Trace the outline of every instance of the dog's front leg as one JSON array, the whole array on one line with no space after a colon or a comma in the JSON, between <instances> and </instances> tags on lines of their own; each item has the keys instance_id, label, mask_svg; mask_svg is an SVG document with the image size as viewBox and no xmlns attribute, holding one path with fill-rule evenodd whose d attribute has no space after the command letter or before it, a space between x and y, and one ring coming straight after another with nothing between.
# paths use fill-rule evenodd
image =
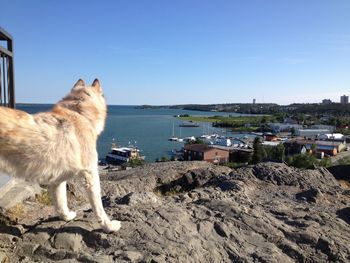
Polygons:
<instances>
[{"instance_id":1,"label":"dog's front leg","mask_svg":"<svg viewBox=\"0 0 350 263\"><path fill-rule=\"evenodd\" d=\"M95 213L99 223L104 231L109 233L110 232L115 232L119 230L121 226L121 225L120 221L115 220L111 221L108 217L104 210L101 198L100 180L98 172L98 168L94 169L92 173L88 172L84 172L85 176L87 185L87 191L89 200L93 210Z\"/></svg>"},{"instance_id":2,"label":"dog's front leg","mask_svg":"<svg viewBox=\"0 0 350 263\"><path fill-rule=\"evenodd\" d=\"M67 181L65 181L58 184L56 184L50 185L49 189L52 197L53 204L55 208L56 212L63 220L68 221L72 220L76 217L76 213L72 211L69 210L67 203L66 182Z\"/></svg>"}]
</instances>

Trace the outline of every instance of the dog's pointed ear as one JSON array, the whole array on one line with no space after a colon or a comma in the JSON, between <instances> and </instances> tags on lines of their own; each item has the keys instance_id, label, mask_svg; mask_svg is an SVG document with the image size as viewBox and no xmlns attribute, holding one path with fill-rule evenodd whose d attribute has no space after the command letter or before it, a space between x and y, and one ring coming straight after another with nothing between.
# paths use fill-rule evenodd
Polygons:
<instances>
[{"instance_id":1,"label":"dog's pointed ear","mask_svg":"<svg viewBox=\"0 0 350 263\"><path fill-rule=\"evenodd\" d=\"M102 92L101 86L99 80L97 78L93 81L92 86L93 88L100 92Z\"/></svg>"},{"instance_id":2,"label":"dog's pointed ear","mask_svg":"<svg viewBox=\"0 0 350 263\"><path fill-rule=\"evenodd\" d=\"M74 85L72 89L72 91L79 88L84 87L85 87L85 82L81 79L79 79Z\"/></svg>"}]
</instances>

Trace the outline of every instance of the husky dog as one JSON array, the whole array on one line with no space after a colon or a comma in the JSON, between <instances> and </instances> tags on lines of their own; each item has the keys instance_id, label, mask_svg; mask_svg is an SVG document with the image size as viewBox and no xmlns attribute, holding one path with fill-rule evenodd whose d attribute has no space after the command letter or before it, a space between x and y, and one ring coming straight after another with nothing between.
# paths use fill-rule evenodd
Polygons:
<instances>
[{"instance_id":1,"label":"husky dog","mask_svg":"<svg viewBox=\"0 0 350 263\"><path fill-rule=\"evenodd\" d=\"M31 115L23 111L0 107L0 171L25 180L42 184L48 185L56 212L64 220L68 221L76 218L76 213L69 210L67 205L66 186L66 181L77 176L85 178L88 197L91 205L103 230L107 232L119 231L121 225L119 221L111 221L106 214L101 201L100 180L98 172L98 157L96 149L97 136L103 131L107 112L107 107L99 81L96 78L91 86L86 86L83 80L79 79L69 94L56 104L51 111Z\"/></svg>"}]
</instances>

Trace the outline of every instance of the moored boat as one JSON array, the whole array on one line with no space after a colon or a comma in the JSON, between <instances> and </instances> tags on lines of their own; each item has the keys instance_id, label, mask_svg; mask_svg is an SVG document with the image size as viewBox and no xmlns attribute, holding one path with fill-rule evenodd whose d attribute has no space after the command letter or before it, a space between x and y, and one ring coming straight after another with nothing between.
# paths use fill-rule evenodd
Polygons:
<instances>
[{"instance_id":1,"label":"moored boat","mask_svg":"<svg viewBox=\"0 0 350 263\"><path fill-rule=\"evenodd\" d=\"M109 164L113 164L118 165L129 162L133 160L144 160L145 158L146 157L141 155L141 150L136 147L137 146L130 145L127 147L117 147L117 146L113 141L112 146L110 151L106 156L106 162Z\"/></svg>"},{"instance_id":2,"label":"moored boat","mask_svg":"<svg viewBox=\"0 0 350 263\"><path fill-rule=\"evenodd\" d=\"M190 121L188 122L183 122L178 126L183 127L197 127L201 126L197 123Z\"/></svg>"}]
</instances>

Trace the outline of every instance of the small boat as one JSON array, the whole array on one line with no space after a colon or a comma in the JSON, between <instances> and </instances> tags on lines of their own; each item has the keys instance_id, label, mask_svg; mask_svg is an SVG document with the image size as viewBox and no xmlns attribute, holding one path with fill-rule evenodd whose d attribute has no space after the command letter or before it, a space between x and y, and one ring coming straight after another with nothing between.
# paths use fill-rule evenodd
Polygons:
<instances>
[{"instance_id":1,"label":"small boat","mask_svg":"<svg viewBox=\"0 0 350 263\"><path fill-rule=\"evenodd\" d=\"M183 138L183 141L187 142L196 141L196 138L193 136L189 136L191 137L187 137Z\"/></svg>"},{"instance_id":2,"label":"small boat","mask_svg":"<svg viewBox=\"0 0 350 263\"><path fill-rule=\"evenodd\" d=\"M213 138L218 138L221 136L219 134L213 133L215 134L211 134L210 137Z\"/></svg>"},{"instance_id":3,"label":"small boat","mask_svg":"<svg viewBox=\"0 0 350 263\"><path fill-rule=\"evenodd\" d=\"M117 145L113 141L110 152L107 154L105 159L108 164L113 164L118 165L129 162L132 160L145 160L145 156L141 156L141 150L139 150L136 146L130 145L127 147L117 147Z\"/></svg>"},{"instance_id":4,"label":"small boat","mask_svg":"<svg viewBox=\"0 0 350 263\"><path fill-rule=\"evenodd\" d=\"M179 137L178 139L175 135L175 127L173 122L173 125L172 136L167 140L172 141L179 141Z\"/></svg>"},{"instance_id":5,"label":"small boat","mask_svg":"<svg viewBox=\"0 0 350 263\"><path fill-rule=\"evenodd\" d=\"M197 123L190 121L188 122L183 122L178 126L183 127L197 127L201 126Z\"/></svg>"}]
</instances>

